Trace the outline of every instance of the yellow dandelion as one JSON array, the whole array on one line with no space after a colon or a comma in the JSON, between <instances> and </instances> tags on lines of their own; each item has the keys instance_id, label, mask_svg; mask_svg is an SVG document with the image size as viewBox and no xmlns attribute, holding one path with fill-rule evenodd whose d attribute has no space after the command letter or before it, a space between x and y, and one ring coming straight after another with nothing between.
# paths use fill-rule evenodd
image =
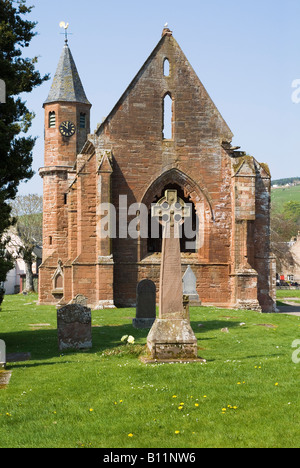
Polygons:
<instances>
[{"instance_id":1,"label":"yellow dandelion","mask_svg":"<svg viewBox=\"0 0 300 468\"><path fill-rule=\"evenodd\" d=\"M91 408L90 407L89 412L93 412L93 409Z\"/></svg>"},{"instance_id":2,"label":"yellow dandelion","mask_svg":"<svg viewBox=\"0 0 300 468\"><path fill-rule=\"evenodd\" d=\"M120 403L124 402L122 401L124 400L119 400Z\"/></svg>"},{"instance_id":3,"label":"yellow dandelion","mask_svg":"<svg viewBox=\"0 0 300 468\"><path fill-rule=\"evenodd\" d=\"M278 386L280 384L277 382L276 381L275 386Z\"/></svg>"},{"instance_id":4,"label":"yellow dandelion","mask_svg":"<svg viewBox=\"0 0 300 468\"><path fill-rule=\"evenodd\" d=\"M195 403L195 407L198 407L200 405L197 403Z\"/></svg>"},{"instance_id":5,"label":"yellow dandelion","mask_svg":"<svg viewBox=\"0 0 300 468\"><path fill-rule=\"evenodd\" d=\"M129 432L128 437L133 437L133 435L134 434L130 433Z\"/></svg>"},{"instance_id":6,"label":"yellow dandelion","mask_svg":"<svg viewBox=\"0 0 300 468\"><path fill-rule=\"evenodd\" d=\"M185 404L182 402L179 404L183 406Z\"/></svg>"},{"instance_id":7,"label":"yellow dandelion","mask_svg":"<svg viewBox=\"0 0 300 468\"><path fill-rule=\"evenodd\" d=\"M180 431L176 430L175 433L176 434L180 434Z\"/></svg>"},{"instance_id":8,"label":"yellow dandelion","mask_svg":"<svg viewBox=\"0 0 300 468\"><path fill-rule=\"evenodd\" d=\"M175 395L173 395L172 398L177 398L177 396Z\"/></svg>"},{"instance_id":9,"label":"yellow dandelion","mask_svg":"<svg viewBox=\"0 0 300 468\"><path fill-rule=\"evenodd\" d=\"M207 395L204 395L203 398L207 398Z\"/></svg>"},{"instance_id":10,"label":"yellow dandelion","mask_svg":"<svg viewBox=\"0 0 300 468\"><path fill-rule=\"evenodd\" d=\"M183 408L183 406L179 406L178 409L178 410L182 410Z\"/></svg>"}]
</instances>

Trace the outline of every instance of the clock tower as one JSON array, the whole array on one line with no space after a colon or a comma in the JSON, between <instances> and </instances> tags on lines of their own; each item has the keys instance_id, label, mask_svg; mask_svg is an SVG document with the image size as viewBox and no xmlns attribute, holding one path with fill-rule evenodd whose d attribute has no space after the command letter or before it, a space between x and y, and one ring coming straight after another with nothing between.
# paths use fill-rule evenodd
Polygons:
<instances>
[{"instance_id":1,"label":"clock tower","mask_svg":"<svg viewBox=\"0 0 300 468\"><path fill-rule=\"evenodd\" d=\"M40 268L40 284L48 284L52 297L48 298L49 302L56 302L62 297L63 277L63 270L61 266L68 259L67 244L68 212L67 205L67 194L69 185L73 175L76 158L85 143L90 130L90 111L91 105L87 98L72 55L66 40L47 100L43 104L45 112L45 135L44 166L39 172L43 180L43 262Z\"/></svg>"}]
</instances>

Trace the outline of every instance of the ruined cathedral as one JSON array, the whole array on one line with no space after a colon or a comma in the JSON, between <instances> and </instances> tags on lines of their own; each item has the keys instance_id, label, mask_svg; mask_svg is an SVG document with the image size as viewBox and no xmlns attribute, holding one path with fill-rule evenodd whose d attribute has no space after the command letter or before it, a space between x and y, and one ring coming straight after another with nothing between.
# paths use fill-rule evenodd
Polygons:
<instances>
[{"instance_id":1,"label":"ruined cathedral","mask_svg":"<svg viewBox=\"0 0 300 468\"><path fill-rule=\"evenodd\" d=\"M43 181L44 204L43 219L43 261L39 271L39 300L41 304L69 304L78 295L84 295L92 308L132 306L136 304L136 290L138 282L146 278L155 282L159 295L159 282L161 247L161 235L155 238L145 235L129 236L119 224L123 208L120 201L126 199L128 207L134 204L146 206L151 218L151 206L163 197L166 190L174 189L185 203L191 203L194 223L198 230L200 242L190 245L181 238L182 275L190 265L197 279L197 292L203 305L211 305L228 308L240 308L271 312L275 310L275 261L270 250L270 173L267 166L231 145L233 135L169 29L165 28L156 47L101 125L90 134L90 116L91 104L87 98L68 44L64 46L48 97L44 103L45 117L45 143L44 166L39 170ZM101 221L108 216L100 207L114 206L116 226L110 226L116 235L101 236ZM136 214L128 212L126 217L128 225Z\"/></svg>"}]
</instances>

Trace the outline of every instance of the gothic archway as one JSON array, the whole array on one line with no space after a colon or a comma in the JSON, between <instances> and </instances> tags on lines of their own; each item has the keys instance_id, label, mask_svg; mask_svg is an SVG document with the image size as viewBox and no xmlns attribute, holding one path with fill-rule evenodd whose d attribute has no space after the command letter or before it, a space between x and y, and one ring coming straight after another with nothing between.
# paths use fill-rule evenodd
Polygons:
<instances>
[{"instance_id":1,"label":"gothic archway","mask_svg":"<svg viewBox=\"0 0 300 468\"><path fill-rule=\"evenodd\" d=\"M155 196L156 194L161 192L166 185L174 183L180 186L184 191L187 197L195 204L200 201L205 201L210 211L212 219L214 218L213 211L213 207L211 198L205 186L196 182L190 177L175 167L163 173L152 181L145 192L141 201L148 207L151 205L151 201Z\"/></svg>"},{"instance_id":2,"label":"gothic archway","mask_svg":"<svg viewBox=\"0 0 300 468\"><path fill-rule=\"evenodd\" d=\"M141 250L142 257L156 253L161 251L162 233L162 229L160 226L159 236L153 239L151 230L153 226L151 222L151 204L155 203L163 196L166 189L176 189L180 198L186 203L190 203L192 208L192 231L196 232L197 229L198 240L200 234L200 244L194 243L195 239L186 236L184 230L182 231L181 244L181 252L197 253L200 255L204 251L203 246L208 233L208 227L206 226L205 219L213 220L213 209L210 197L205 187L201 187L186 174L176 168L172 168L162 174L150 184L143 196L142 203L148 207L148 239L144 239L142 243Z\"/></svg>"},{"instance_id":3,"label":"gothic archway","mask_svg":"<svg viewBox=\"0 0 300 468\"><path fill-rule=\"evenodd\" d=\"M180 248L181 252L196 252L196 238L197 216L195 206L191 201L185 194L183 189L178 184L174 183L165 185L161 193L155 196L151 204L156 204L164 195L166 190L170 190L171 189L176 190L179 198L184 201L185 204L189 204L191 207L191 212L192 218L189 220L192 233L196 233L192 237L187 235L187 231L184 226L180 226ZM161 252L162 248L162 224L156 219L151 217L151 211L149 208L148 213L148 228L147 251L150 254L154 253ZM153 233L160 234L157 236L153 236Z\"/></svg>"}]
</instances>

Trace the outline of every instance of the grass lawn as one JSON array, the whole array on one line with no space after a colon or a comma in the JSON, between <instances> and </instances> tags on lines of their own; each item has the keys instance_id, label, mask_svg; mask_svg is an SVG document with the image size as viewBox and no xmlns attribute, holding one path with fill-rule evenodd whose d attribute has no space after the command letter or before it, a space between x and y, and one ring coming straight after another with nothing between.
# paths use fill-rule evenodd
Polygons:
<instances>
[{"instance_id":1,"label":"grass lawn","mask_svg":"<svg viewBox=\"0 0 300 468\"><path fill-rule=\"evenodd\" d=\"M292 298L299 298L300 300L300 289L283 289L281 290L277 290L277 299Z\"/></svg>"},{"instance_id":2,"label":"grass lawn","mask_svg":"<svg viewBox=\"0 0 300 468\"><path fill-rule=\"evenodd\" d=\"M296 186L284 188L280 188L272 189L271 193L271 197L272 203L277 210L281 211L283 210L283 205L288 202L291 201L296 201L300 202L300 185L296 185Z\"/></svg>"},{"instance_id":3,"label":"grass lawn","mask_svg":"<svg viewBox=\"0 0 300 468\"><path fill-rule=\"evenodd\" d=\"M207 363L144 365L137 358L144 349L148 330L135 330L131 324L135 309L102 310L92 311L93 349L88 351L59 353L57 346L56 311L54 307L36 305L37 295L23 296L5 296L0 313L0 338L6 341L7 352L31 352L31 361L10 363L7 368L13 372L8 387L0 390L0 447L46 447L167 448L228 447L300 447L300 395L299 388L300 364L293 363L292 356L295 351L291 344L300 337L300 317L277 314L261 314L249 311L235 311L213 308L191 308L191 323L198 339L199 355L206 359ZM135 345L124 345L119 341L125 333L135 336ZM220 331L226 327L229 332Z\"/></svg>"}]
</instances>

